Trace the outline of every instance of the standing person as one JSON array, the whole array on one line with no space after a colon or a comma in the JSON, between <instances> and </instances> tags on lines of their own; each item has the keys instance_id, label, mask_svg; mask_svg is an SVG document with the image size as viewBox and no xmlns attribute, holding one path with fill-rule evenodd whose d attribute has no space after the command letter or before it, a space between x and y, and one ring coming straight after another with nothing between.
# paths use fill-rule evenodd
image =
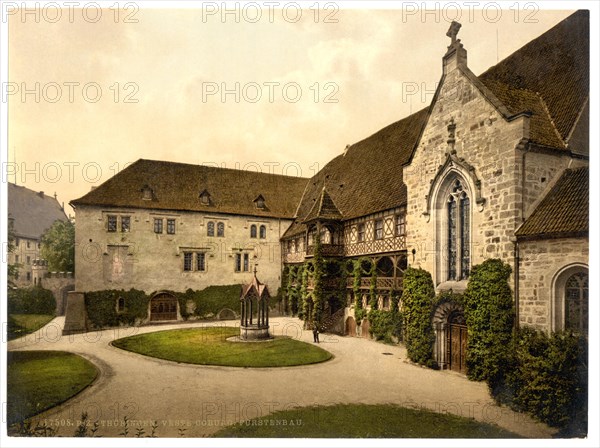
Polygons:
<instances>
[{"instance_id":1,"label":"standing person","mask_svg":"<svg viewBox=\"0 0 600 448\"><path fill-rule=\"evenodd\" d=\"M319 333L318 328L315 324L313 327L313 342L318 343L319 343Z\"/></svg>"}]
</instances>

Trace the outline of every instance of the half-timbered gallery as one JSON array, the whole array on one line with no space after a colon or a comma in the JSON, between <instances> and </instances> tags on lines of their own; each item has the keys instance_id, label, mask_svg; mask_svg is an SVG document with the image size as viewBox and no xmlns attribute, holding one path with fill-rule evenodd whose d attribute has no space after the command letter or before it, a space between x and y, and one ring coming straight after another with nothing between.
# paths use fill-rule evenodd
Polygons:
<instances>
[{"instance_id":1,"label":"half-timbered gallery","mask_svg":"<svg viewBox=\"0 0 600 448\"><path fill-rule=\"evenodd\" d=\"M345 148L310 180L141 160L75 202L78 243L96 243L101 249L98 260L90 261L77 251L77 291L135 287L147 291L178 290L215 284L249 283L255 263L269 291L277 291L283 280L299 293L301 279L290 279L289 273L314 258L316 242L328 268L324 280L323 325L354 335L368 335L368 320L356 320L355 305L358 298L367 309L369 290L375 289L379 309L389 309L402 285L403 271L410 265L430 272L437 291L464 291L473 266L494 257L512 266L512 286L518 323L547 331L569 329L587 332L588 313L589 13L580 10L480 75L469 70L466 46L458 37L460 25L453 23L448 32L449 45L438 54L416 55L440 59L441 79L430 105ZM436 361L444 368L464 371L466 326L460 305L445 301L433 314ZM357 299L355 279L337 273L351 260L358 260L376 274L360 278ZM177 303L160 294L155 315L178 319ZM314 282L309 268L306 281L308 308ZM291 298L285 295L286 309L291 310Z\"/></svg>"}]
</instances>

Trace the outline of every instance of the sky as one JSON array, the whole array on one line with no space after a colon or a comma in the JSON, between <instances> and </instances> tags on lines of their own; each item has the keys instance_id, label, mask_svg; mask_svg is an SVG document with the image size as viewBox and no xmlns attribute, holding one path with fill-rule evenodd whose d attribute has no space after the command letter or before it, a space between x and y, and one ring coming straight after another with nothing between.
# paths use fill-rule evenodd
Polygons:
<instances>
[{"instance_id":1,"label":"sky","mask_svg":"<svg viewBox=\"0 0 600 448\"><path fill-rule=\"evenodd\" d=\"M3 89L3 101L8 101L8 181L56 196L72 215L68 202L81 196L139 158L214 165L309 177L350 144L360 141L385 126L429 105L441 74L442 58L450 39L445 35L452 18L463 24L458 36L467 50L469 68L477 75L570 15L573 11L540 9L537 3L520 3L521 9L457 10L439 7L424 11L415 1L402 8L393 2L384 3L387 9L350 9L354 4L328 2L326 9L297 9L293 3L280 2L286 9L273 9L261 1L227 10L221 2L212 2L199 9L157 9L155 5L131 2L127 9L44 9L28 14L21 10L4 11L8 21L8 83Z\"/></svg>"}]
</instances>

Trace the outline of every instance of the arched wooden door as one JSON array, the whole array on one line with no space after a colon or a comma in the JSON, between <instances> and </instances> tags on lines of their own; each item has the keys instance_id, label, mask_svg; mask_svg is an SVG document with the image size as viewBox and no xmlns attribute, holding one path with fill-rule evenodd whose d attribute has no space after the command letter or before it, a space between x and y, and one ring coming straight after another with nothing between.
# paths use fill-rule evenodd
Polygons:
<instances>
[{"instance_id":1,"label":"arched wooden door","mask_svg":"<svg viewBox=\"0 0 600 448\"><path fill-rule=\"evenodd\" d=\"M447 338L447 346L449 365L450 369L461 373L466 374L467 334L467 328L464 316L461 312L455 311L448 317Z\"/></svg>"},{"instance_id":2,"label":"arched wooden door","mask_svg":"<svg viewBox=\"0 0 600 448\"><path fill-rule=\"evenodd\" d=\"M346 319L346 323L345 327L346 331L346 335L355 337L356 335L356 323L354 318L353 317L349 317Z\"/></svg>"},{"instance_id":3,"label":"arched wooden door","mask_svg":"<svg viewBox=\"0 0 600 448\"><path fill-rule=\"evenodd\" d=\"M150 321L177 320L177 299L173 295L165 293L160 293L151 299L150 316Z\"/></svg>"},{"instance_id":4,"label":"arched wooden door","mask_svg":"<svg viewBox=\"0 0 600 448\"><path fill-rule=\"evenodd\" d=\"M368 339L371 339L371 335L369 331L370 327L370 324L368 319L363 319L361 326L361 337Z\"/></svg>"}]
</instances>

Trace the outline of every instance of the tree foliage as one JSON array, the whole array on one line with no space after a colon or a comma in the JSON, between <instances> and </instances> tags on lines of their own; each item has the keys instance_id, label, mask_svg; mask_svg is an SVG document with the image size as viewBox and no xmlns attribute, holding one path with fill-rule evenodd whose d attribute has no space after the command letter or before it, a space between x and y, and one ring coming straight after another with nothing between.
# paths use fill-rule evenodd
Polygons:
<instances>
[{"instance_id":1,"label":"tree foliage","mask_svg":"<svg viewBox=\"0 0 600 448\"><path fill-rule=\"evenodd\" d=\"M64 221L56 220L53 224L43 235L41 239L41 256L48 261L48 266L50 271L74 272L75 244L75 229L74 224L70 221Z\"/></svg>"},{"instance_id":2,"label":"tree foliage","mask_svg":"<svg viewBox=\"0 0 600 448\"><path fill-rule=\"evenodd\" d=\"M21 265L18 263L13 263L7 265L7 277L8 287L13 287L16 285L16 281L18 277L19 269ZM16 248L15 244L14 223L12 219L8 221L7 252L10 253L14 252Z\"/></svg>"},{"instance_id":3,"label":"tree foliage","mask_svg":"<svg viewBox=\"0 0 600 448\"><path fill-rule=\"evenodd\" d=\"M431 367L436 367L433 358L433 345L435 338L432 325L431 316L433 303L435 295L433 282L430 274L423 269L409 268L404 272L402 303L402 315L404 323L404 341L406 345L408 356L411 361Z\"/></svg>"}]
</instances>

